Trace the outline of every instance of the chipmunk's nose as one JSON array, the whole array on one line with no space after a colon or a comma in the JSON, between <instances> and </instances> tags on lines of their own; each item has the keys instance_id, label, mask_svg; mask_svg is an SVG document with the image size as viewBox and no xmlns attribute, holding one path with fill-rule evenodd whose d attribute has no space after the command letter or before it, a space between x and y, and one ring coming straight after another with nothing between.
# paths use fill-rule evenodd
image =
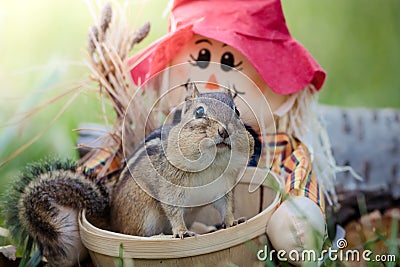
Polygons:
<instances>
[{"instance_id":1,"label":"chipmunk's nose","mask_svg":"<svg viewBox=\"0 0 400 267\"><path fill-rule=\"evenodd\" d=\"M218 132L220 136L220 137L224 138L224 139L229 137L229 134L225 128L226 127L220 126L219 125Z\"/></svg>"},{"instance_id":2,"label":"chipmunk's nose","mask_svg":"<svg viewBox=\"0 0 400 267\"><path fill-rule=\"evenodd\" d=\"M206 89L214 90L219 89L219 86L215 75L213 73L209 78L209 79L206 85L205 86Z\"/></svg>"}]
</instances>

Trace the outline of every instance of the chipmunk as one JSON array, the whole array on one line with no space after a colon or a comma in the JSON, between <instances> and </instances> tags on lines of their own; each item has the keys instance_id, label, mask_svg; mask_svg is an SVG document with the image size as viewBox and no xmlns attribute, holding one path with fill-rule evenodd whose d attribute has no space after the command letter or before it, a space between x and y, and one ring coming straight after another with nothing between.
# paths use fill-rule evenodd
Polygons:
<instances>
[{"instance_id":1,"label":"chipmunk","mask_svg":"<svg viewBox=\"0 0 400 267\"><path fill-rule=\"evenodd\" d=\"M145 236L150 236L164 233L179 238L189 237L196 234L188 230L200 206L211 203L221 213L222 223L228 227L233 226L243 221L243 219L235 220L233 214L233 203L231 190L237 181L240 173L244 169L253 153L254 141L253 137L241 122L231 94L226 92L199 93L194 83L188 83L187 88L187 94L179 123L164 126L150 134L143 143L132 154L127 161L126 165L112 191L111 210L111 229L126 234Z\"/></svg>"},{"instance_id":2,"label":"chipmunk","mask_svg":"<svg viewBox=\"0 0 400 267\"><path fill-rule=\"evenodd\" d=\"M231 95L222 92L199 94L194 84L188 86L188 95L180 120L152 132L130 157L111 193L103 184L92 181L78 170L78 165L74 160L54 158L29 164L19 175L2 200L3 216L13 238L22 245L27 243L28 254L34 243L48 262L49 266L73 266L86 257L87 252L80 239L78 225L78 213L84 207L89 220L98 227L130 234L149 236L159 233L172 233L179 238L194 235L186 229L193 221L198 208L192 207L183 208L178 206L191 206L221 197L213 203L220 212L224 222L228 227L242 221L233 219L232 208L232 193L228 192L233 186L241 169L245 167L250 156L254 157L253 152L254 139L247 128L242 126ZM205 186L223 174L220 182L209 186L206 192L185 190L180 187L176 190L171 184L163 183L158 180L161 176L167 181L180 186ZM152 198L134 181L146 181L141 186L164 203ZM129 174L135 175L135 180Z\"/></svg>"}]
</instances>

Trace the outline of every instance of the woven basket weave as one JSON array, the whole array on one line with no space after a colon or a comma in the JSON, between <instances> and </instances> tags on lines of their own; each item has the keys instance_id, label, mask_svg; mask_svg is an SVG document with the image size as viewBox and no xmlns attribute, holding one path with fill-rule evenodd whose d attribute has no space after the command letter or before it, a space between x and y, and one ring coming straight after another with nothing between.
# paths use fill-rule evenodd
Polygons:
<instances>
[{"instance_id":1,"label":"woven basket weave","mask_svg":"<svg viewBox=\"0 0 400 267\"><path fill-rule=\"evenodd\" d=\"M120 234L100 229L91 224L86 218L83 211L79 221L82 242L88 249L93 262L95 266L118 266L120 259L120 247L122 243L123 266L193 266L197 265L206 266L226 266L233 264L240 266L253 266L264 265L257 258L257 251L264 248L267 241L265 232L267 224L273 212L277 207L282 196L276 189L276 185L280 183L275 176L263 171L257 170L257 175L261 174L267 176L262 186L252 193L248 190L255 168L248 168L238 185L234 188L235 210L235 217L244 217L249 218L246 222L237 226L180 240L170 236L143 237ZM214 217L212 208L203 210L201 217Z\"/></svg>"}]
</instances>

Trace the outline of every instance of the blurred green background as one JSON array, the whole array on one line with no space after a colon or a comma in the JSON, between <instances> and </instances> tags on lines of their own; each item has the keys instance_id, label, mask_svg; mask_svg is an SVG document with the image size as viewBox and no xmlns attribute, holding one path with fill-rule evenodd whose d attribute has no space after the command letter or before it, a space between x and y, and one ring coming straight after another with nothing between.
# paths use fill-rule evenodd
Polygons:
<instances>
[{"instance_id":1,"label":"blurred green background","mask_svg":"<svg viewBox=\"0 0 400 267\"><path fill-rule=\"evenodd\" d=\"M0 169L0 192L19 169L27 163L47 155L76 156L75 145L77 134L72 131L81 122L101 121L101 108L95 94L88 92L82 93L69 107L53 125L51 121L72 95L46 107L20 125L10 126L24 112L77 85L88 76L88 70L83 63L88 29L94 22L87 4L84 0L1 0L0 5L0 163L23 145L49 127L37 141L16 158ZM288 26L291 32L311 53L328 72L328 78L320 96L320 102L340 106L359 107L400 108L400 20L397 16L400 12L400 0L369 1L365 0L282 0ZM167 5L167 1L159 0L137 0L129 2L128 12L131 25L136 27L149 20L152 24L151 34L137 49L144 47L164 34L167 29L167 18L161 16ZM95 1L89 1L97 13L99 9Z\"/></svg>"}]
</instances>

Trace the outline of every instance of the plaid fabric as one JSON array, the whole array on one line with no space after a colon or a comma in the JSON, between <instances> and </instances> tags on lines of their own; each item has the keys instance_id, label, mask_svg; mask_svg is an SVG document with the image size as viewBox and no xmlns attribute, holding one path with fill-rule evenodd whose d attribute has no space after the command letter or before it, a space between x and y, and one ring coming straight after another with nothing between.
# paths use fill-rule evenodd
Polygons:
<instances>
[{"instance_id":1,"label":"plaid fabric","mask_svg":"<svg viewBox=\"0 0 400 267\"><path fill-rule=\"evenodd\" d=\"M272 159L271 171L285 178L285 192L293 196L303 196L307 197L318 205L323 213L325 215L325 205L323 192L319 185L316 177L312 171L312 164L310 161L310 155L305 145L295 138L283 133L276 134L267 136L268 147L270 148L269 152Z\"/></svg>"},{"instance_id":2,"label":"plaid fabric","mask_svg":"<svg viewBox=\"0 0 400 267\"><path fill-rule=\"evenodd\" d=\"M106 150L101 150L97 150L87 158L83 157L84 160L81 159L81 164L78 169L78 171L82 172L84 175L97 182L105 182L106 184L110 184L114 183L119 174L123 163L117 155L116 151Z\"/></svg>"}]
</instances>

